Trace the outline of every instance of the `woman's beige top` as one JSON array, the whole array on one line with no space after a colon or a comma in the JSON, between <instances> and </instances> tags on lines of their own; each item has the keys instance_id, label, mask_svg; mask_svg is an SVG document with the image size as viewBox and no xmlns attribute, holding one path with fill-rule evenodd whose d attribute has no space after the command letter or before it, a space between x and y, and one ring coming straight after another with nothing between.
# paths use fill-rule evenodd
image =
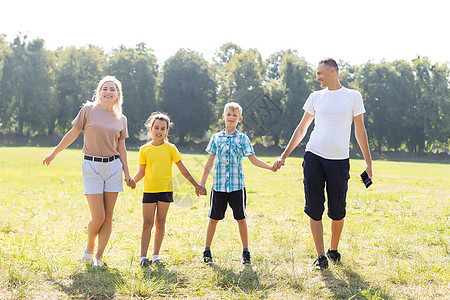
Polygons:
<instances>
[{"instance_id":1,"label":"woman's beige top","mask_svg":"<svg viewBox=\"0 0 450 300\"><path fill-rule=\"evenodd\" d=\"M118 143L120 139L128 138L127 123L127 118L123 115L118 119L114 113L114 112L106 110L99 105L95 106L92 104L87 104L82 107L77 116L72 122L72 125L84 130L84 138L83 153L93 156L102 157L107 157L115 155L119 155L118 148Z\"/></svg>"}]
</instances>

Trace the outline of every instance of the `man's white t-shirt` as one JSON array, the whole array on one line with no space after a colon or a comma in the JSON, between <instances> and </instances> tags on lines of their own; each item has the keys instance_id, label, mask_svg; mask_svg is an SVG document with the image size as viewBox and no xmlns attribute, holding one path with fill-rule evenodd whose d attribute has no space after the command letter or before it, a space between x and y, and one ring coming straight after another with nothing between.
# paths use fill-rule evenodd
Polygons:
<instances>
[{"instance_id":1,"label":"man's white t-shirt","mask_svg":"<svg viewBox=\"0 0 450 300\"><path fill-rule=\"evenodd\" d=\"M306 150L327 159L344 159L349 158L349 146L351 130L351 125L355 116L365 113L362 97L359 91L342 87L337 90L331 90L325 89L311 93L303 106L303 110L314 116L315 124L309 140L306 146Z\"/></svg>"}]
</instances>

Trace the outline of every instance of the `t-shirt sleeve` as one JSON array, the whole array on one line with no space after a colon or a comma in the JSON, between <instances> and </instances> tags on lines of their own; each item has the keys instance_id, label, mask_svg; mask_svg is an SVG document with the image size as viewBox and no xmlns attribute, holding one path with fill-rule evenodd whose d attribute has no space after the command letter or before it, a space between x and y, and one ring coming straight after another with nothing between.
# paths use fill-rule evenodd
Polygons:
<instances>
[{"instance_id":1,"label":"t-shirt sleeve","mask_svg":"<svg viewBox=\"0 0 450 300\"><path fill-rule=\"evenodd\" d=\"M175 145L171 145L171 153L172 161L176 163L180 161L182 159L179 151Z\"/></svg>"},{"instance_id":2,"label":"t-shirt sleeve","mask_svg":"<svg viewBox=\"0 0 450 300\"><path fill-rule=\"evenodd\" d=\"M312 115L315 115L315 112L313 100L313 93L311 93L307 99L303 107L303 110Z\"/></svg>"},{"instance_id":3,"label":"t-shirt sleeve","mask_svg":"<svg viewBox=\"0 0 450 300\"><path fill-rule=\"evenodd\" d=\"M247 135L243 135L242 143L243 151L243 155L245 156L249 156L255 154L254 150L251 144L250 140Z\"/></svg>"},{"instance_id":4,"label":"t-shirt sleeve","mask_svg":"<svg viewBox=\"0 0 450 300\"><path fill-rule=\"evenodd\" d=\"M120 133L119 140L121 139L125 139L129 137L127 126L127 119L123 114L122 116L122 129Z\"/></svg>"},{"instance_id":5,"label":"t-shirt sleeve","mask_svg":"<svg viewBox=\"0 0 450 300\"><path fill-rule=\"evenodd\" d=\"M144 148L146 146L142 146L141 148L140 146L139 152L139 156L138 163L141 165L147 164L146 159Z\"/></svg>"},{"instance_id":6,"label":"t-shirt sleeve","mask_svg":"<svg viewBox=\"0 0 450 300\"><path fill-rule=\"evenodd\" d=\"M210 140L205 150L206 152L210 154L215 155L217 154L217 145L215 141L216 136L214 135L213 135Z\"/></svg>"},{"instance_id":7,"label":"t-shirt sleeve","mask_svg":"<svg viewBox=\"0 0 450 300\"><path fill-rule=\"evenodd\" d=\"M78 114L74 120L72 121L72 125L77 127L81 129L82 130L84 130L87 122L87 110L88 106L86 105L84 105L80 110Z\"/></svg>"},{"instance_id":8,"label":"t-shirt sleeve","mask_svg":"<svg viewBox=\"0 0 450 300\"><path fill-rule=\"evenodd\" d=\"M355 94L355 105L353 111L353 117L357 116L366 112L364 106L362 96L360 92L358 91L356 91Z\"/></svg>"}]
</instances>

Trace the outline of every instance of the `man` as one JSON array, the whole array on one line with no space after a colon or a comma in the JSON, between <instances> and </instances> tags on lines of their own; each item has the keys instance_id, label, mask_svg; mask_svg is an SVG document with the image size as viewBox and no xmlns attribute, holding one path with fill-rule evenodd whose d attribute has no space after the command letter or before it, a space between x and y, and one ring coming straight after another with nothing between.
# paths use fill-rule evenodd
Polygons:
<instances>
[{"instance_id":1,"label":"man","mask_svg":"<svg viewBox=\"0 0 450 300\"><path fill-rule=\"evenodd\" d=\"M338 66L335 60L331 58L325 58L319 62L317 69L317 79L325 89L311 93L303 107L305 112L299 124L295 130L285 150L274 165L279 170L289 155L303 139L311 122L315 119L314 129L307 144L303 163L305 199L305 212L310 218L310 226L316 249L319 258L314 262L316 269L323 270L328 268L328 258L334 263L340 262L340 254L337 250L344 223L344 219L346 212L346 197L349 175L349 145L352 121L354 125L356 138L365 160L367 175L372 179L372 162L363 117L365 110L360 92L343 87L340 83ZM332 219L330 247L326 253L324 248L322 218L324 210L325 196L324 192L325 186L327 192L328 216Z\"/></svg>"}]
</instances>

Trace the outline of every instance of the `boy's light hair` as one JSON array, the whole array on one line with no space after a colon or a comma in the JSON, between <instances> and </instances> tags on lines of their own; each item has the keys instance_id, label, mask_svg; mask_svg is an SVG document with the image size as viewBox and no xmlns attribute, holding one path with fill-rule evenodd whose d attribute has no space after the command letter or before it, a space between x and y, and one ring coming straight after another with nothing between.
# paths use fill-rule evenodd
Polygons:
<instances>
[{"instance_id":1,"label":"boy's light hair","mask_svg":"<svg viewBox=\"0 0 450 300\"><path fill-rule=\"evenodd\" d=\"M224 108L224 115L228 109L229 111L229 109L235 111L233 110L238 109L241 116L242 116L242 111L243 111L241 106L238 103L234 102L230 102L226 104Z\"/></svg>"}]
</instances>

